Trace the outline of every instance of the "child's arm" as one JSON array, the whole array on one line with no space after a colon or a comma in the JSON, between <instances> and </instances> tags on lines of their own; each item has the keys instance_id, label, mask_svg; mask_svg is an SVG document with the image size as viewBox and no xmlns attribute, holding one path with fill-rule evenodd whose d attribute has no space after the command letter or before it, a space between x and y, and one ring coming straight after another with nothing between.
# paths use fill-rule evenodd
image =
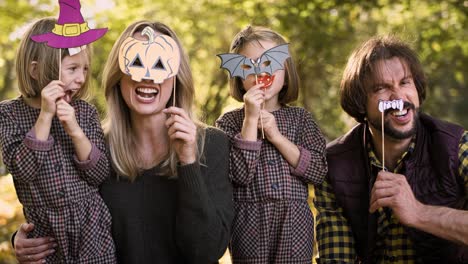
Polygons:
<instances>
[{"instance_id":1,"label":"child's arm","mask_svg":"<svg viewBox=\"0 0 468 264\"><path fill-rule=\"evenodd\" d=\"M296 168L299 162L300 158L300 151L298 147L286 137L282 135L278 129L275 118L271 113L265 110L262 110L262 114L261 118L258 123L263 122L263 127L265 135L269 142L271 142L281 154L284 158L292 167ZM258 127L260 128L260 124Z\"/></svg>"},{"instance_id":2,"label":"child's arm","mask_svg":"<svg viewBox=\"0 0 468 264\"><path fill-rule=\"evenodd\" d=\"M34 129L35 138L42 141L46 141L49 137L52 120L56 113L56 101L64 95L63 88L62 89L63 83L60 81L56 80L50 82L41 92L41 110L38 118L35 124Z\"/></svg>"},{"instance_id":3,"label":"child's arm","mask_svg":"<svg viewBox=\"0 0 468 264\"><path fill-rule=\"evenodd\" d=\"M75 149L75 163L78 169L84 172L83 178L90 184L96 186L103 182L108 176L110 172L109 168L109 164L106 154L106 148L102 129L100 125L99 118L96 109L92 106L82 101L77 103L80 115L79 119L85 121L86 119L86 124L82 129L78 123L75 113L75 109L63 100L60 100L57 104L57 116L63 125L66 132L71 138Z\"/></svg>"},{"instance_id":4,"label":"child's arm","mask_svg":"<svg viewBox=\"0 0 468 264\"><path fill-rule=\"evenodd\" d=\"M259 159L262 142L261 140L252 141L244 140L241 135L240 131L241 131L243 116L241 110L231 112L227 113L221 117L216 121L216 126L225 132L228 136L231 142L230 153L230 170L229 177L231 181L237 184L245 186L249 184L255 175L257 164Z\"/></svg>"},{"instance_id":5,"label":"child's arm","mask_svg":"<svg viewBox=\"0 0 468 264\"><path fill-rule=\"evenodd\" d=\"M259 84L252 87L245 93L243 98L245 105L245 116L243 122L241 133L242 139L250 141L257 141L257 135L258 131L257 127L258 121L260 114L261 105L264 101L264 90L260 88L264 85L263 84Z\"/></svg>"},{"instance_id":6,"label":"child's arm","mask_svg":"<svg viewBox=\"0 0 468 264\"><path fill-rule=\"evenodd\" d=\"M47 158L48 153L52 148L54 144L54 140L51 136L45 141L37 140L33 126L29 132L23 130L19 124L20 120L18 120L11 106L15 101L0 103L0 141L3 160L8 169L15 179L20 181L27 182L33 181L38 173L41 169L43 164Z\"/></svg>"},{"instance_id":7,"label":"child's arm","mask_svg":"<svg viewBox=\"0 0 468 264\"><path fill-rule=\"evenodd\" d=\"M265 110L262 113L264 130L268 140L274 145L290 165L292 174L300 178L307 183L320 184L323 180L328 170L325 155L325 140L321 132L309 113L302 108L297 116L298 128L297 144L291 141L279 132L274 116Z\"/></svg>"},{"instance_id":8,"label":"child's arm","mask_svg":"<svg viewBox=\"0 0 468 264\"><path fill-rule=\"evenodd\" d=\"M92 146L90 141L84 133L77 121L74 108L64 100L60 99L57 103L57 116L59 120L63 126L67 134L71 137L75 150L78 161L84 161L88 159L91 152Z\"/></svg>"}]
</instances>

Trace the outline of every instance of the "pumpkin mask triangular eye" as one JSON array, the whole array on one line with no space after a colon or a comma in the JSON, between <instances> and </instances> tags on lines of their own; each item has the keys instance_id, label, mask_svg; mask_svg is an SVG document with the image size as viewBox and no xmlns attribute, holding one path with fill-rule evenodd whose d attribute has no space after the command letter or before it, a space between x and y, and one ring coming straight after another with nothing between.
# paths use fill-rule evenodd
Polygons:
<instances>
[{"instance_id":1,"label":"pumpkin mask triangular eye","mask_svg":"<svg viewBox=\"0 0 468 264\"><path fill-rule=\"evenodd\" d=\"M156 62L153 66L152 68L155 69L162 70L166 70L166 69L161 60L159 56Z\"/></svg>"},{"instance_id":2,"label":"pumpkin mask triangular eye","mask_svg":"<svg viewBox=\"0 0 468 264\"><path fill-rule=\"evenodd\" d=\"M139 55L140 54L136 54L136 57L134 59L130 64L131 67L143 67L143 64Z\"/></svg>"}]
</instances>

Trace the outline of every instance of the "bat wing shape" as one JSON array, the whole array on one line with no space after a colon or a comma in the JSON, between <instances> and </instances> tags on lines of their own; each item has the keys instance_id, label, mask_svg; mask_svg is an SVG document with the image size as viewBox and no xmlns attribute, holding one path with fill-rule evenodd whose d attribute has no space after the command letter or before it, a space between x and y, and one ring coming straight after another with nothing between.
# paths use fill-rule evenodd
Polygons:
<instances>
[{"instance_id":1,"label":"bat wing shape","mask_svg":"<svg viewBox=\"0 0 468 264\"><path fill-rule=\"evenodd\" d=\"M284 63L286 59L290 57L289 51L288 44L283 44L272 48L264 52L260 58L258 65L257 71L261 71L255 74L259 74L265 72L271 75L277 70L284 69Z\"/></svg>"},{"instance_id":2,"label":"bat wing shape","mask_svg":"<svg viewBox=\"0 0 468 264\"><path fill-rule=\"evenodd\" d=\"M220 67L225 69L229 71L231 78L238 76L245 80L246 77L251 74L255 74L255 68L253 64L250 59L242 55L234 53L226 53L224 54L220 54L216 55L221 58L221 65Z\"/></svg>"}]
</instances>

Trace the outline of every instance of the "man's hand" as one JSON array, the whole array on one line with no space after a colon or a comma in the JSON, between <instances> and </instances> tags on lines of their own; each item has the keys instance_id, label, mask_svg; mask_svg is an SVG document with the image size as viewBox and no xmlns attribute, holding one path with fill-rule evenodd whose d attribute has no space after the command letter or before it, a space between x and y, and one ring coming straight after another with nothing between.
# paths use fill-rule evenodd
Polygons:
<instances>
[{"instance_id":1,"label":"man's hand","mask_svg":"<svg viewBox=\"0 0 468 264\"><path fill-rule=\"evenodd\" d=\"M380 171L377 176L376 182L375 182L371 192L370 206L369 211L372 213L378 209L384 207L388 207L392 209L394 213L402 224L411 226L418 218L423 207L423 204L416 199L404 175L391 173L390 172Z\"/></svg>"}]
</instances>

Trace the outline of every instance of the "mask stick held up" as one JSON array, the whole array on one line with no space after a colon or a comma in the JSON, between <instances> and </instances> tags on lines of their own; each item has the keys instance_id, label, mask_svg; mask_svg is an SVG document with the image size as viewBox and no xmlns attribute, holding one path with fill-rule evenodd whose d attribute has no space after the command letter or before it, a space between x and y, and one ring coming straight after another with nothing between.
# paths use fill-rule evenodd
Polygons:
<instances>
[{"instance_id":1,"label":"mask stick held up","mask_svg":"<svg viewBox=\"0 0 468 264\"><path fill-rule=\"evenodd\" d=\"M378 107L378 108L381 113L381 123L382 143L382 170L385 170L385 152L384 135L385 137L384 128L384 119L385 111L389 109L397 109L401 112L403 110L403 106L404 104L402 99L398 99L393 101L385 100L379 100Z\"/></svg>"},{"instance_id":2,"label":"mask stick held up","mask_svg":"<svg viewBox=\"0 0 468 264\"><path fill-rule=\"evenodd\" d=\"M266 138L265 137L264 135L263 120L262 115L262 111L264 108L264 102L263 102L261 107L260 116L261 129L262 135L262 139ZM258 79L256 74L255 77L256 85L258 85Z\"/></svg>"}]
</instances>

